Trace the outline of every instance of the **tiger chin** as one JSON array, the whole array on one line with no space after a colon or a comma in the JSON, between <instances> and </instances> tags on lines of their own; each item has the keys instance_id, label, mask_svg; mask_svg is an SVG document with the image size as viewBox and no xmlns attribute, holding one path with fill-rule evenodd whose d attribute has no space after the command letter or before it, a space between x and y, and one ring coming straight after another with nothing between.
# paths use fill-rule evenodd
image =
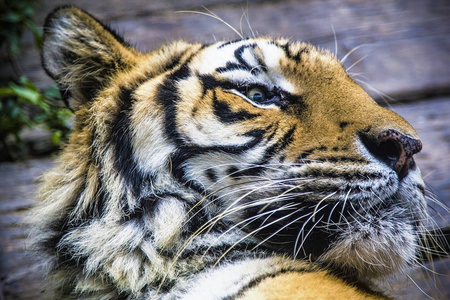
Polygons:
<instances>
[{"instance_id":1,"label":"tiger chin","mask_svg":"<svg viewBox=\"0 0 450 300\"><path fill-rule=\"evenodd\" d=\"M40 195L42 200L33 213L35 246L48 264L48 296L57 299L317 299L384 299L372 283L412 266L418 258L420 237L426 217L423 182L413 157L423 146L415 130L399 115L377 105L348 75L336 57L307 43L260 37L204 44L177 41L147 53L141 53L89 14L75 7L65 6L52 11L45 22L42 58L44 69L57 83L68 106L74 113L74 130L55 167L44 175Z\"/></svg>"}]
</instances>

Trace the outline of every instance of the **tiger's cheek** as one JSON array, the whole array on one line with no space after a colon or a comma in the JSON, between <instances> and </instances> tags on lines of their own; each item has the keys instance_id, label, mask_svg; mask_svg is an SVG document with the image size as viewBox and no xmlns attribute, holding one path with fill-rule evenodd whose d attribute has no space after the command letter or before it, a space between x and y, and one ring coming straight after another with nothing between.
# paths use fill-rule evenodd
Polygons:
<instances>
[{"instance_id":1,"label":"tiger's cheek","mask_svg":"<svg viewBox=\"0 0 450 300\"><path fill-rule=\"evenodd\" d=\"M270 118L264 118L255 108L240 97L228 91L224 91L220 88L210 89L206 89L200 78L194 76L183 81L179 82L177 86L180 100L176 106L176 124L183 140L188 145L196 145L202 147L219 146L238 146L250 142L253 138L253 133L255 130L262 131L266 128ZM271 119L276 120L279 116Z\"/></svg>"},{"instance_id":2,"label":"tiger's cheek","mask_svg":"<svg viewBox=\"0 0 450 300\"><path fill-rule=\"evenodd\" d=\"M192 77L187 80L180 82L178 85L179 96L182 101L179 101L176 106L176 114L175 121L181 137L186 145L195 145L205 147L221 144L231 144L236 142L235 129L220 122L214 114L213 104L214 100L214 96L212 91L204 91L200 81L196 77Z\"/></svg>"},{"instance_id":3,"label":"tiger's cheek","mask_svg":"<svg viewBox=\"0 0 450 300\"><path fill-rule=\"evenodd\" d=\"M170 154L175 148L166 135L164 125L165 117L163 107L156 101L155 96L159 87L163 81L163 76L152 80L144 84L134 92L134 97L136 101L131 112L130 117L132 133L133 153L140 166L143 170L151 173L158 172L169 164L169 159Z\"/></svg>"}]
</instances>

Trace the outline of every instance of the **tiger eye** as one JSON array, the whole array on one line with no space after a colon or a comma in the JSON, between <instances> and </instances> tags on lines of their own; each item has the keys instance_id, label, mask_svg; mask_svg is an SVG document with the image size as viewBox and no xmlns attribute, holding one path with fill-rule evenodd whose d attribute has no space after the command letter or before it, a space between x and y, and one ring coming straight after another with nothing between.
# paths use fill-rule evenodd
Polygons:
<instances>
[{"instance_id":1,"label":"tiger eye","mask_svg":"<svg viewBox=\"0 0 450 300\"><path fill-rule=\"evenodd\" d=\"M258 103L265 102L267 99L267 97L265 93L262 89L258 88L251 88L247 93L247 97L251 100Z\"/></svg>"}]
</instances>

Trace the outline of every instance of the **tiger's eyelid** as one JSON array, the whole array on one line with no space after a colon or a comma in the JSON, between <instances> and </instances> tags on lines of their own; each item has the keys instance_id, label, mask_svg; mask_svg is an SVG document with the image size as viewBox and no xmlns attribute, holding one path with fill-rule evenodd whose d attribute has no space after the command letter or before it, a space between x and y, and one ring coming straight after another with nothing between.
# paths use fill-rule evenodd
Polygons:
<instances>
[{"instance_id":1,"label":"tiger's eyelid","mask_svg":"<svg viewBox=\"0 0 450 300\"><path fill-rule=\"evenodd\" d=\"M271 88L264 84L258 83L260 82L242 81L244 82L239 82L235 83L235 88L229 90L234 90L248 99L247 95L248 91L252 89L253 88L259 88L263 90L266 94L269 100L270 99L271 99L277 96L278 96L280 100L285 99L289 92L285 91L285 90L278 86L274 86Z\"/></svg>"},{"instance_id":2,"label":"tiger's eyelid","mask_svg":"<svg viewBox=\"0 0 450 300\"><path fill-rule=\"evenodd\" d=\"M273 86L271 89L264 85L256 84L246 85L246 93L248 93L248 91L254 88L258 88L263 90L265 93L268 99L271 99L278 96L281 99L285 98L286 94L282 89L277 86Z\"/></svg>"},{"instance_id":3,"label":"tiger's eyelid","mask_svg":"<svg viewBox=\"0 0 450 300\"><path fill-rule=\"evenodd\" d=\"M281 89L276 90L281 92L274 92L269 90L266 86L262 85L257 85L254 84L250 85L246 85L239 89L239 88L232 89L230 90L238 94L242 97L253 103L255 102L247 96L248 90L249 90L253 88L259 88L264 89L266 94L267 94L268 103L266 104L258 104L263 106L267 107L266 108L273 105L278 106L278 105L274 103L284 99L285 95ZM278 99L274 101L272 100L276 97L278 97Z\"/></svg>"},{"instance_id":4,"label":"tiger's eyelid","mask_svg":"<svg viewBox=\"0 0 450 300\"><path fill-rule=\"evenodd\" d=\"M250 90L254 88L258 88L261 89L268 94L272 93L272 89L270 89L265 85L257 83L246 83L242 84L238 84L238 86L237 90L241 92L241 91L245 91L246 93Z\"/></svg>"}]
</instances>

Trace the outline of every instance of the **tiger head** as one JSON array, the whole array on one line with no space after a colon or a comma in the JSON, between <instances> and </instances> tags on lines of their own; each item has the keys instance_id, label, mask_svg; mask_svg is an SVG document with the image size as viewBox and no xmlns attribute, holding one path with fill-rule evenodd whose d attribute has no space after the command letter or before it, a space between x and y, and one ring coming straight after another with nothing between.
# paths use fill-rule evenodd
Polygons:
<instances>
[{"instance_id":1,"label":"tiger head","mask_svg":"<svg viewBox=\"0 0 450 300\"><path fill-rule=\"evenodd\" d=\"M153 243L167 252L174 248L180 256L184 249L194 249L205 256L208 251L222 257L237 251L283 254L296 259L307 259L357 278L374 278L395 272L414 262L417 256L419 235L425 215L424 184L413 157L423 147L418 135L406 121L392 111L381 107L348 75L338 59L331 53L306 43L261 37L205 44L177 41L145 54L138 51L89 15L73 7L64 7L50 15L45 26L43 64L47 72L58 83L67 104L74 112L74 131L61 157L60 165L44 188L46 199L58 199L60 209L48 214L49 219L64 218L66 226L79 226L101 219L121 224L139 221L143 230L152 233ZM200 246L200 240L214 233L216 239ZM58 239L59 245L69 236ZM80 233L75 239L87 238Z\"/></svg>"}]
</instances>

